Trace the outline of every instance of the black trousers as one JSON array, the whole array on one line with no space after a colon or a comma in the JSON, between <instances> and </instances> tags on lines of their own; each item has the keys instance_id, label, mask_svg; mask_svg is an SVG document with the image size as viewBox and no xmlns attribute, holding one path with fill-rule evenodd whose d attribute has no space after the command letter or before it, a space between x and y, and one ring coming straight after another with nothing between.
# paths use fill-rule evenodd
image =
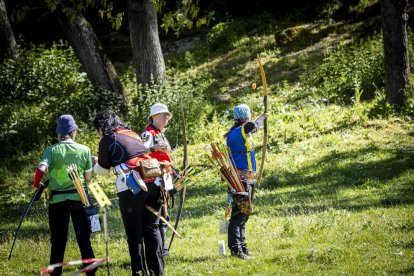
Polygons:
<instances>
[{"instance_id":1,"label":"black trousers","mask_svg":"<svg viewBox=\"0 0 414 276\"><path fill-rule=\"evenodd\" d=\"M236 254L242 252L243 252L247 249L246 238L246 224L249 217L241 212L237 205L233 201L231 215L228 228L228 246L231 251ZM252 202L253 202L254 189L254 185L244 183Z\"/></svg>"},{"instance_id":2,"label":"black trousers","mask_svg":"<svg viewBox=\"0 0 414 276\"><path fill-rule=\"evenodd\" d=\"M167 232L167 225L163 222L160 220L159 224L159 228L161 236L162 246L162 250L163 256L165 256L169 255L168 245L169 246L166 236ZM168 217L167 220L168 221L169 221Z\"/></svg>"},{"instance_id":3,"label":"black trousers","mask_svg":"<svg viewBox=\"0 0 414 276\"><path fill-rule=\"evenodd\" d=\"M149 205L155 210L159 210L161 205L160 198L160 188L152 182L147 183L148 191L142 191L135 195L128 190L118 193L120 209L126 233L131 262L132 275L164 275L164 262L162 254L162 245L159 227L159 218L145 208L145 205Z\"/></svg>"},{"instance_id":4,"label":"black trousers","mask_svg":"<svg viewBox=\"0 0 414 276\"><path fill-rule=\"evenodd\" d=\"M50 264L54 264L63 261L66 244L67 242L69 219L71 217L82 259L91 258L95 257L91 246L90 237L90 229L86 214L81 201L66 200L66 201L53 204L49 204L49 224L51 236L51 249ZM60 267L55 269L51 275L62 275L62 268ZM96 270L86 273L86 275L95 275ZM85 264L84 267L88 265L89 264Z\"/></svg>"}]
</instances>

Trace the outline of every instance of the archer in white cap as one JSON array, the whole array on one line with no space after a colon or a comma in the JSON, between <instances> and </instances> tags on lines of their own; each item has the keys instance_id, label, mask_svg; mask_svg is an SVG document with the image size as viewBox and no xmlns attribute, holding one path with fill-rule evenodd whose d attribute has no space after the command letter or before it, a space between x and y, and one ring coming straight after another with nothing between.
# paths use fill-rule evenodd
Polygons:
<instances>
[{"instance_id":1,"label":"archer in white cap","mask_svg":"<svg viewBox=\"0 0 414 276\"><path fill-rule=\"evenodd\" d=\"M172 176L176 177L180 177L178 173L172 168L171 147L169 142L164 134L165 128L172 117L171 113L166 105L161 103L156 103L151 106L149 117L150 124L146 127L141 135L142 140L151 153L150 154L151 157L157 159L162 166L164 171L163 177L157 177L156 183L164 182L164 192L168 193L169 191L167 187L170 186L165 183L167 178L172 180ZM166 241L166 226L161 220L159 226L161 232L163 256L169 255L167 242ZM153 148L160 145L163 147L163 151L157 151ZM170 190L171 197L174 190Z\"/></svg>"}]
</instances>

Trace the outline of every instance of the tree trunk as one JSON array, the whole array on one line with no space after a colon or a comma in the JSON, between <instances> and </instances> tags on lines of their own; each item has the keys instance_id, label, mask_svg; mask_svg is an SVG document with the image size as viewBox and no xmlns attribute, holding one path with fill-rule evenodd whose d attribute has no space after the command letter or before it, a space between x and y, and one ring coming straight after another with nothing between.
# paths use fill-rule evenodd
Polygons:
<instances>
[{"instance_id":1,"label":"tree trunk","mask_svg":"<svg viewBox=\"0 0 414 276\"><path fill-rule=\"evenodd\" d=\"M127 97L123 87L119 79L115 69L105 52L89 22L85 19L83 15L73 9L69 10L75 16L69 16L61 10L58 11L58 21L67 39L76 53L82 65L93 85L101 89L118 93L122 97L123 105L122 103L123 112L127 113Z\"/></svg>"},{"instance_id":2,"label":"tree trunk","mask_svg":"<svg viewBox=\"0 0 414 276\"><path fill-rule=\"evenodd\" d=\"M5 0L0 0L0 30L1 28L0 37L0 59L1 61L4 57L4 53L8 51L11 55L12 59L17 59L19 55L18 53L17 44L10 24L9 21L5 4Z\"/></svg>"},{"instance_id":3,"label":"tree trunk","mask_svg":"<svg viewBox=\"0 0 414 276\"><path fill-rule=\"evenodd\" d=\"M166 77L165 65L158 33L157 14L151 0L128 0L128 12L130 35L133 56L133 60L138 84L147 85L152 85L151 80L156 84L164 84Z\"/></svg>"},{"instance_id":4,"label":"tree trunk","mask_svg":"<svg viewBox=\"0 0 414 276\"><path fill-rule=\"evenodd\" d=\"M410 75L408 49L407 28L408 15L406 11L408 0L381 0L381 12L383 33L386 81L386 90L387 100L393 105L398 108L402 107L405 103L405 90L410 89Z\"/></svg>"}]
</instances>

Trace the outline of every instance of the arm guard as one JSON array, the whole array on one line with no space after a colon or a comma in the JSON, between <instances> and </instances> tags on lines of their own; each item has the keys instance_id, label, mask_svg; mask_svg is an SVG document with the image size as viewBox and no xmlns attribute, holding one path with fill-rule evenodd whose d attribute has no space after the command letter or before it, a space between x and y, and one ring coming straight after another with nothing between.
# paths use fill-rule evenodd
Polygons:
<instances>
[{"instance_id":1,"label":"arm guard","mask_svg":"<svg viewBox=\"0 0 414 276\"><path fill-rule=\"evenodd\" d=\"M38 168L36 168L34 175L33 185L36 189L38 187L45 173L45 172L42 171Z\"/></svg>"}]
</instances>

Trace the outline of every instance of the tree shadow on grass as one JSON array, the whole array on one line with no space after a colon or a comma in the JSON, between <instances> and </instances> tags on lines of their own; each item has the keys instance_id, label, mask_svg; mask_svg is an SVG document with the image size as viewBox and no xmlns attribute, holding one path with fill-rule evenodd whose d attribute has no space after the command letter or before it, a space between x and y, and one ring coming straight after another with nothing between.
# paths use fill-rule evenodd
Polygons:
<instances>
[{"instance_id":1,"label":"tree shadow on grass","mask_svg":"<svg viewBox=\"0 0 414 276\"><path fill-rule=\"evenodd\" d=\"M168 261L171 262L177 262L177 261L181 263L185 262L190 264L193 263L197 263L211 261L215 261L221 257L217 256L195 256L190 258L178 255L172 254L172 255L168 257Z\"/></svg>"},{"instance_id":2,"label":"tree shadow on grass","mask_svg":"<svg viewBox=\"0 0 414 276\"><path fill-rule=\"evenodd\" d=\"M271 179L267 178L260 187L265 192L256 195L254 204L260 206L269 206L280 215L302 214L314 212L322 212L331 208L357 210L367 209L373 207L387 207L399 205L414 204L414 185L396 185L391 192L382 191L380 199L371 200L357 197L349 198L338 198L338 192L348 189L362 187L370 181L384 183L375 188L379 191L388 185L384 182L389 181L414 168L414 157L411 152L400 149L393 150L391 157L382 160L365 162L362 157L383 154L385 150L372 145L361 149L340 153L333 151L328 155L316 160L297 173L285 172L281 174L277 183L271 183ZM222 186L212 188L207 185L194 186L190 187L187 193L187 203L184 203L183 219L188 218L198 218L215 214L219 210L224 209L227 191L223 182ZM28 203L25 202L17 205L0 205L2 218L1 235L10 237L10 233L17 227L20 218ZM37 203L35 207L29 211L28 215L32 220L35 218L47 223L47 208ZM116 225L117 229L122 229L122 222L119 217L118 207L115 201L114 206L110 207L108 220ZM40 228L25 224L22 236L30 237L31 233L38 232L42 234L48 234L47 226ZM276 190L282 187L296 187L292 192L275 194L266 191ZM175 221L175 214L178 203L178 198L176 194L176 207L171 213L171 221ZM212 173L211 177L218 177Z\"/></svg>"},{"instance_id":3,"label":"tree shadow on grass","mask_svg":"<svg viewBox=\"0 0 414 276\"><path fill-rule=\"evenodd\" d=\"M331 208L359 210L375 207L388 207L398 205L414 204L414 186L406 183L394 186L391 192L387 192L388 186L386 182L398 177L407 171L414 169L414 156L410 153L401 149L394 150L392 156L378 161L359 161L362 157L382 154L386 152L389 157L389 150L384 150L374 146L369 146L358 150L341 153L335 151L313 162L301 170L304 173L282 173L280 177L281 181L275 184L268 181L264 182L262 188L266 190L273 190L282 187L296 186L295 191L278 194L285 203L292 203L293 207L284 208L281 200L274 206L283 214L300 214L312 212L319 212ZM368 195L360 198L356 197L339 199L337 194L351 188L364 188L364 186L376 185L369 193L381 198L370 200ZM256 202L261 205L275 205L274 193L265 193L264 195L256 198ZM314 201L328 202L322 205L306 203Z\"/></svg>"},{"instance_id":4,"label":"tree shadow on grass","mask_svg":"<svg viewBox=\"0 0 414 276\"><path fill-rule=\"evenodd\" d=\"M399 269L389 270L388 272L391 274L407 275L414 274L414 267L410 267L408 268L403 269Z\"/></svg>"}]
</instances>

